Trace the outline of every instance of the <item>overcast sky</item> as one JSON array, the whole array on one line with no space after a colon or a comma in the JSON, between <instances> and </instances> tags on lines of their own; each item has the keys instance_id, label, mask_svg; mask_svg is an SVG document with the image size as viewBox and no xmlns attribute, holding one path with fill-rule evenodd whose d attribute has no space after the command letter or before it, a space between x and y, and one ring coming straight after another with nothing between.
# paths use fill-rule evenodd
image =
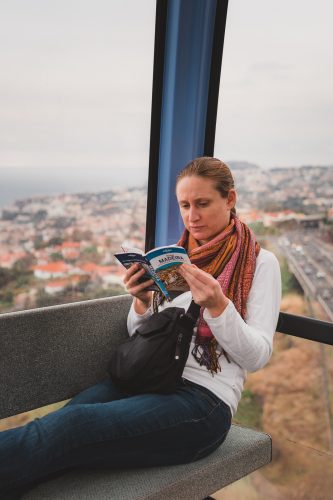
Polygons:
<instances>
[{"instance_id":1,"label":"overcast sky","mask_svg":"<svg viewBox=\"0 0 333 500\"><path fill-rule=\"evenodd\" d=\"M12 165L35 166L127 166L147 164L149 143L155 19L155 0L136 1L130 0L2 0L0 8L0 66L1 70L0 87L0 166Z\"/></svg>"},{"instance_id":2,"label":"overcast sky","mask_svg":"<svg viewBox=\"0 0 333 500\"><path fill-rule=\"evenodd\" d=\"M0 166L45 167L57 166L100 167L141 167L148 164L148 159L155 10L155 0L28 0L2 0L0 8ZM230 0L223 60L215 155L227 160L245 160L265 167L310 164L333 164L333 77L332 62L333 32L331 25L333 17L333 4L328 0L235 0Z\"/></svg>"},{"instance_id":3,"label":"overcast sky","mask_svg":"<svg viewBox=\"0 0 333 500\"><path fill-rule=\"evenodd\" d=\"M333 3L329 0L239 0L229 0L229 4L222 69L215 153L226 160L241 159L257 163L264 167L276 165L282 166L308 164L333 164L333 32L332 28L333 14Z\"/></svg>"}]
</instances>

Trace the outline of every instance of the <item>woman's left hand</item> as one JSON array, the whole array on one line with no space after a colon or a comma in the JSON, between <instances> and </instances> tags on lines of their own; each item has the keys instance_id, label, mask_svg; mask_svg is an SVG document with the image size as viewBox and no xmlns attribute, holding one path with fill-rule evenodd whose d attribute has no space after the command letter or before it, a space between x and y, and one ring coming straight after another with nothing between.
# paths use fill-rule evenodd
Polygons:
<instances>
[{"instance_id":1,"label":"woman's left hand","mask_svg":"<svg viewBox=\"0 0 333 500\"><path fill-rule=\"evenodd\" d=\"M206 308L212 317L216 317L223 313L229 302L229 299L224 294L218 281L212 276L194 265L182 264L179 268L180 273L188 283L192 294L193 300L199 305Z\"/></svg>"}]
</instances>

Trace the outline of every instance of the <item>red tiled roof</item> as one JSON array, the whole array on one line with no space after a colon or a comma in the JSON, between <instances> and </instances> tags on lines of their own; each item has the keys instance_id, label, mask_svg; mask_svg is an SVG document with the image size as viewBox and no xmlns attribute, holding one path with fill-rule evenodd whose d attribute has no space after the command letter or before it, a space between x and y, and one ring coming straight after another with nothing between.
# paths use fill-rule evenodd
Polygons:
<instances>
[{"instance_id":1,"label":"red tiled roof","mask_svg":"<svg viewBox=\"0 0 333 500\"><path fill-rule=\"evenodd\" d=\"M66 278L62 279L49 281L46 285L48 287L55 287L53 288L64 286L64 287L79 282L81 278L80 276L71 276L70 278Z\"/></svg>"},{"instance_id":2,"label":"red tiled roof","mask_svg":"<svg viewBox=\"0 0 333 500\"><path fill-rule=\"evenodd\" d=\"M69 267L65 262L61 261L55 261L57 262L52 262L47 264L41 265L37 265L32 267L33 270L38 270L53 273L61 272L65 272L68 271Z\"/></svg>"},{"instance_id":3,"label":"red tiled roof","mask_svg":"<svg viewBox=\"0 0 333 500\"><path fill-rule=\"evenodd\" d=\"M74 250L69 250L68 252L67 250L65 257L68 259L75 259L81 254L78 251Z\"/></svg>"},{"instance_id":4,"label":"red tiled roof","mask_svg":"<svg viewBox=\"0 0 333 500\"><path fill-rule=\"evenodd\" d=\"M8 253L0 255L0 262L13 262L22 258L26 255L24 252L15 252L11 253Z\"/></svg>"},{"instance_id":5,"label":"red tiled roof","mask_svg":"<svg viewBox=\"0 0 333 500\"><path fill-rule=\"evenodd\" d=\"M66 241L68 242L63 242L61 246L63 248L80 248L81 244L80 242L74 242Z\"/></svg>"},{"instance_id":6,"label":"red tiled roof","mask_svg":"<svg viewBox=\"0 0 333 500\"><path fill-rule=\"evenodd\" d=\"M88 273L92 273L92 272L96 271L96 270L99 266L96 264L92 262L91 262L80 265L82 266L79 268Z\"/></svg>"}]
</instances>

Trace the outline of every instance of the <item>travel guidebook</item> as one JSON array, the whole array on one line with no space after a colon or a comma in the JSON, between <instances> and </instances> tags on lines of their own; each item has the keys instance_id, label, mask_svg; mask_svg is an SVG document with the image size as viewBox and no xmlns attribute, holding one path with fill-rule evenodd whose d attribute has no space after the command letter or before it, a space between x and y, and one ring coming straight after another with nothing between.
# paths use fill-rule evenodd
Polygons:
<instances>
[{"instance_id":1,"label":"travel guidebook","mask_svg":"<svg viewBox=\"0 0 333 500\"><path fill-rule=\"evenodd\" d=\"M185 248L175 245L158 247L144 254L141 250L134 248L128 248L122 247L124 253L118 253L114 254L120 263L127 269L134 263L138 263L145 269L146 273L140 280L140 283L150 279L154 280L155 284L148 288L148 290L160 290L169 302L171 299L170 292L186 291L189 290L188 284L177 270L177 267L183 263L191 264L191 263Z\"/></svg>"}]
</instances>

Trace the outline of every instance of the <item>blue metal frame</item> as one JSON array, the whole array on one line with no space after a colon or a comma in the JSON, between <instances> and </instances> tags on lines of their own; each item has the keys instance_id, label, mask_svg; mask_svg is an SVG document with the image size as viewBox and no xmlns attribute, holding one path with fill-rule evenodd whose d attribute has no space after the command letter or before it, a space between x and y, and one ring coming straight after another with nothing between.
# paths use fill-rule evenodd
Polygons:
<instances>
[{"instance_id":1,"label":"blue metal frame","mask_svg":"<svg viewBox=\"0 0 333 500\"><path fill-rule=\"evenodd\" d=\"M146 228L146 251L156 246L177 241L182 230L182 226L174 193L174 186L177 173L191 158L204 155L213 156L221 68L228 0L156 0L156 16L154 62L150 143L147 211Z\"/></svg>"},{"instance_id":2,"label":"blue metal frame","mask_svg":"<svg viewBox=\"0 0 333 500\"><path fill-rule=\"evenodd\" d=\"M182 231L182 223L179 216L174 189L177 173L193 158L206 154L213 155L219 85L226 16L228 0L157 0L152 109L150 144L148 193L148 207L146 231L146 250L177 241Z\"/></svg>"},{"instance_id":3,"label":"blue metal frame","mask_svg":"<svg viewBox=\"0 0 333 500\"><path fill-rule=\"evenodd\" d=\"M178 171L193 158L204 154L209 86L217 0L169 0L167 7L166 34L165 38L163 88L160 128L160 142L158 166L155 246L170 244L177 241L183 229L174 192L175 181Z\"/></svg>"}]
</instances>

